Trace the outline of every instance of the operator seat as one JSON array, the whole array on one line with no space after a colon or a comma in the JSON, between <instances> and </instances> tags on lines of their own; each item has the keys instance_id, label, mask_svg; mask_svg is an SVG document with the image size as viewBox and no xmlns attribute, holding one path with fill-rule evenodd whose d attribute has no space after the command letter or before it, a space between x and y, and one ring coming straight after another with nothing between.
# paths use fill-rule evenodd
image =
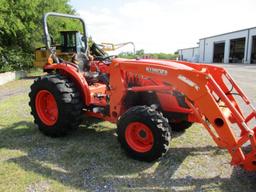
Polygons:
<instances>
[{"instance_id":1,"label":"operator seat","mask_svg":"<svg viewBox=\"0 0 256 192\"><path fill-rule=\"evenodd\" d=\"M97 83L99 80L99 75L100 75L98 71L93 72L91 71L90 70L90 61L94 58L90 58L90 56L86 56L84 53L80 53L78 54L74 54L72 57L72 62L78 65L80 71L84 72L84 76L88 83L90 84Z\"/></svg>"}]
</instances>

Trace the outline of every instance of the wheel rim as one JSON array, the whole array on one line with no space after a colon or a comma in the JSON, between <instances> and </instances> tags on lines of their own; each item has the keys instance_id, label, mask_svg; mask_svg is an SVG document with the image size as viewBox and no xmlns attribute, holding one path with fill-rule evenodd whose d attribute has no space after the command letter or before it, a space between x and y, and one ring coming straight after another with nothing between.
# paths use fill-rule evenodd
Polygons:
<instances>
[{"instance_id":1,"label":"wheel rim","mask_svg":"<svg viewBox=\"0 0 256 192\"><path fill-rule=\"evenodd\" d=\"M41 121L45 124L49 126L50 126L54 125L57 121L58 115L58 107L55 99L53 95L53 94L46 90L42 90L37 93L35 103L37 113Z\"/></svg>"},{"instance_id":2,"label":"wheel rim","mask_svg":"<svg viewBox=\"0 0 256 192\"><path fill-rule=\"evenodd\" d=\"M138 152L144 153L149 151L152 149L154 141L153 133L152 132L148 126L142 123L138 122L133 122L128 125L125 132L125 136L127 144L134 150Z\"/></svg>"}]
</instances>

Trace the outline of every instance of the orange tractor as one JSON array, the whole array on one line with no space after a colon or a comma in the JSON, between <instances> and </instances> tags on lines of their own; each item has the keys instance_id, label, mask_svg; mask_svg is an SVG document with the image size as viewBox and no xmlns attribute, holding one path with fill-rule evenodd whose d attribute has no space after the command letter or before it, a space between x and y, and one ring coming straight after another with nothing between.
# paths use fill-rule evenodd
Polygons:
<instances>
[{"instance_id":1,"label":"orange tractor","mask_svg":"<svg viewBox=\"0 0 256 192\"><path fill-rule=\"evenodd\" d=\"M256 146L255 127L250 123L256 118L256 112L249 100L227 72L223 68L210 65L174 61L154 60L135 60L117 59L103 54L95 46L91 52L94 60L88 58L88 50L85 24L83 20L77 16L54 13L47 13L44 17L44 30L47 48L51 53L47 62L43 68L48 74L35 80L31 87L30 102L32 113L40 131L49 136L56 137L66 135L78 127L81 122L82 117L94 117L117 124L117 133L119 142L128 155L138 160L151 161L158 159L168 150L171 137L171 130L180 131L185 129L195 122L202 124L219 147L227 149L232 157L231 165L238 165L247 170L256 170ZM82 56L85 67L80 68L77 64L62 59L55 55L55 51L51 46L47 23L48 16L66 17L80 20L83 25L83 36L84 46ZM247 115L243 112L235 96L239 97L248 108ZM244 150L245 144L249 144L250 150Z\"/></svg>"}]
</instances>

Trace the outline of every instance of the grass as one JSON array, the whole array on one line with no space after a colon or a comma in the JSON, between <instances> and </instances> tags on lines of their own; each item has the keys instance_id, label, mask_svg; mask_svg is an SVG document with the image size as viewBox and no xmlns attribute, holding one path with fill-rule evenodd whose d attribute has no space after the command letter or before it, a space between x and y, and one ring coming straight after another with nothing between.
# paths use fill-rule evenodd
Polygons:
<instances>
[{"instance_id":1,"label":"grass","mask_svg":"<svg viewBox=\"0 0 256 192\"><path fill-rule=\"evenodd\" d=\"M52 139L41 134L33 123L33 119L30 114L30 110L28 106L28 94L26 90L0 100L0 191L120 191L232 191L255 191L255 173L248 173L238 168L234 168L229 165L230 158L225 150L219 150L212 141L207 132L199 125L195 125L186 131L186 133L180 135L174 134L169 151L161 160L153 163L146 163L133 160L127 157L118 144L115 133L115 125L107 122L102 122L94 120L88 120L73 134L64 138ZM27 89L34 80L19 80L0 87L0 89L12 90L22 86Z\"/></svg>"}]
</instances>

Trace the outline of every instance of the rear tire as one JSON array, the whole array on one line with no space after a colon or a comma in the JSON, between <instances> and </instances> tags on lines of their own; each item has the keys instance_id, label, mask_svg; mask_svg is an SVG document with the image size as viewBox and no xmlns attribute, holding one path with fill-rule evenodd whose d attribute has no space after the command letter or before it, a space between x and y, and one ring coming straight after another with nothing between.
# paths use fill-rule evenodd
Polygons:
<instances>
[{"instance_id":1,"label":"rear tire","mask_svg":"<svg viewBox=\"0 0 256 192\"><path fill-rule=\"evenodd\" d=\"M31 87L31 91L29 94L30 100L29 104L31 108L31 113L34 118L34 123L38 125L39 130L44 134L48 136L54 137L58 137L66 135L77 128L81 122L82 116L82 108L83 106L80 94L73 82L67 78L63 76L59 75L46 75L48 76L40 77L35 80Z\"/></svg>"},{"instance_id":2,"label":"rear tire","mask_svg":"<svg viewBox=\"0 0 256 192\"><path fill-rule=\"evenodd\" d=\"M130 108L127 112L122 115L117 124L117 129L118 139L120 143L122 148L124 149L128 156L138 160L150 162L156 160L167 152L169 148L169 144L171 137L169 125L167 119L163 117L162 113L159 112L152 108L145 106L137 106Z\"/></svg>"}]
</instances>

